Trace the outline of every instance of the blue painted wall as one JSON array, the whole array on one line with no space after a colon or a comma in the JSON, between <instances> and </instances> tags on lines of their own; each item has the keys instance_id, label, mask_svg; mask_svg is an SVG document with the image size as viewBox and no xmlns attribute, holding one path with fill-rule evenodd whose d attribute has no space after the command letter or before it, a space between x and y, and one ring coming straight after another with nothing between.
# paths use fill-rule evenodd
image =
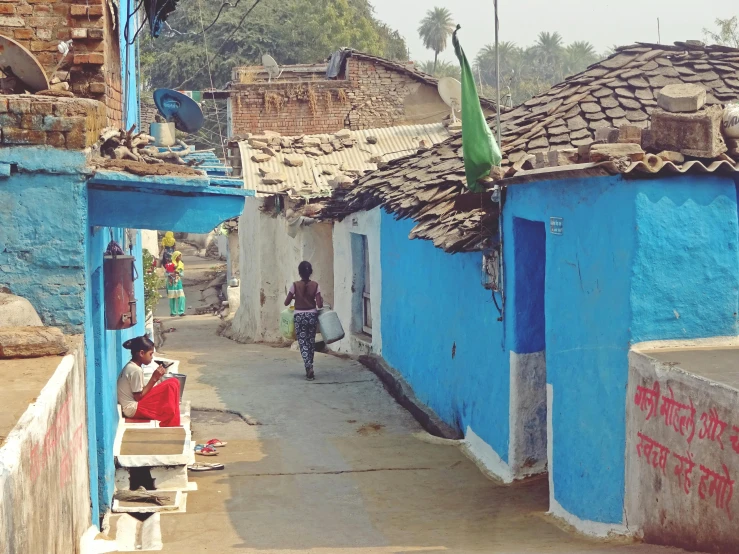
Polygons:
<instances>
[{"instance_id":1,"label":"blue painted wall","mask_svg":"<svg viewBox=\"0 0 739 554\"><path fill-rule=\"evenodd\" d=\"M408 233L415 224L411 221L395 221L392 215L383 212L381 224L382 305L381 309L383 354L388 363L402 373L420 400L430 407L447 423L464 431L468 425L506 461L508 457L509 423L509 352L504 346L503 323L498 321L499 314L492 300L491 293L481 286L481 253L448 255L428 241L408 240Z\"/></svg>"},{"instance_id":2,"label":"blue painted wall","mask_svg":"<svg viewBox=\"0 0 739 554\"><path fill-rule=\"evenodd\" d=\"M80 173L84 160L83 155L46 148L26 148L3 152L6 161L20 164L19 172L0 181L0 285L8 287L13 293L27 298L33 305L46 325L60 327L67 333L82 333L85 311L84 246L87 203L84 177ZM23 160L37 157L48 161L60 174L26 173Z\"/></svg>"},{"instance_id":3,"label":"blue painted wall","mask_svg":"<svg viewBox=\"0 0 739 554\"><path fill-rule=\"evenodd\" d=\"M85 324L86 345L88 360L94 360L94 364L88 364L88 425L95 442L90 444L90 466L92 490L97 492L93 502L93 514L103 515L110 506L114 489L114 464L113 447L118 421L116 384L119 373L129 358L128 351L122 348L123 342L131 337L144 334L144 299L143 279L136 280L135 291L137 301L137 326L124 331L105 331L104 281L103 276L103 254L112 236L122 247L125 243L123 230L89 226L87 237L87 257L86 264L88 317ZM134 232L137 239L132 253L136 258L136 268L139 275L143 275L140 232Z\"/></svg>"},{"instance_id":4,"label":"blue painted wall","mask_svg":"<svg viewBox=\"0 0 739 554\"><path fill-rule=\"evenodd\" d=\"M555 498L564 509L582 519L607 523L622 523L624 488L625 402L629 345L636 341L734 334L738 267L737 252L736 194L733 181L706 175L658 180L626 181L619 177L561 181L509 187L504 214L505 237L514 236L515 217L549 224L550 217L563 217L563 235L547 234L545 292L547 382L553 387L553 476ZM677 320L672 309L682 313Z\"/></svg>"}]
</instances>

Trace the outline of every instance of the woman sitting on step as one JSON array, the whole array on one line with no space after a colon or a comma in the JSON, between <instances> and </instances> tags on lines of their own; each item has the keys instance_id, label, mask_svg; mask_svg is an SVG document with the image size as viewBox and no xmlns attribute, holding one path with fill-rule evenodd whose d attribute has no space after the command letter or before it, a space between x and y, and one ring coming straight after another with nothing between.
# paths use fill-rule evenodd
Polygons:
<instances>
[{"instance_id":1,"label":"woman sitting on step","mask_svg":"<svg viewBox=\"0 0 739 554\"><path fill-rule=\"evenodd\" d=\"M140 336L126 341L123 346L131 351L131 360L123 369L118 379L117 386L118 402L121 406L124 417L129 418L155 420L159 421L161 427L176 427L180 425L180 385L178 379L170 378L158 383L168 370L160 364L154 371L148 382L145 386L142 366L151 364L153 358L155 345L147 336Z\"/></svg>"}]
</instances>

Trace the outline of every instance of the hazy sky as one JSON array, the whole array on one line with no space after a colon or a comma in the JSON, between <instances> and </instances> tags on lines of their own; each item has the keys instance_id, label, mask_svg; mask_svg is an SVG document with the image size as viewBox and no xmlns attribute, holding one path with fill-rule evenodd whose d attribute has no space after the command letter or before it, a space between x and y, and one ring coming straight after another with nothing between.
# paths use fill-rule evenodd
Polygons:
<instances>
[{"instance_id":1,"label":"hazy sky","mask_svg":"<svg viewBox=\"0 0 739 554\"><path fill-rule=\"evenodd\" d=\"M703 0L696 2L679 0L499 0L500 18L500 41L509 40L522 46L532 44L540 31L560 32L567 43L576 40L590 41L600 53L615 44L622 45L638 41L657 42L657 20L659 16L662 43L691 39L704 40L703 27L713 28L715 19L739 15L739 3L728 0ZM448 8L462 28L460 34L462 45L470 59L483 45L494 42L494 17L493 0L372 0L379 18L404 36L410 49L411 59L418 61L433 59L433 51L425 50L417 34L419 23L426 11L436 6ZM439 58L450 61L454 59L451 44Z\"/></svg>"}]
</instances>

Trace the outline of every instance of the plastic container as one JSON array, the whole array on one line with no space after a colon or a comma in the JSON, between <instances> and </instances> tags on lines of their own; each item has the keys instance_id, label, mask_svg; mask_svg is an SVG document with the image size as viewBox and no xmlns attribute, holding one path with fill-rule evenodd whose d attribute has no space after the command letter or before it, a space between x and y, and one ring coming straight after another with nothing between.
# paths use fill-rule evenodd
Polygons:
<instances>
[{"instance_id":1,"label":"plastic container","mask_svg":"<svg viewBox=\"0 0 739 554\"><path fill-rule=\"evenodd\" d=\"M292 340L296 340L294 321L294 307L290 306L282 311L280 315L280 331L282 335L285 339Z\"/></svg>"},{"instance_id":2,"label":"plastic container","mask_svg":"<svg viewBox=\"0 0 739 554\"><path fill-rule=\"evenodd\" d=\"M319 310L318 321L319 330L326 344L330 344L339 341L346 336L338 316L336 312L327 308Z\"/></svg>"}]
</instances>

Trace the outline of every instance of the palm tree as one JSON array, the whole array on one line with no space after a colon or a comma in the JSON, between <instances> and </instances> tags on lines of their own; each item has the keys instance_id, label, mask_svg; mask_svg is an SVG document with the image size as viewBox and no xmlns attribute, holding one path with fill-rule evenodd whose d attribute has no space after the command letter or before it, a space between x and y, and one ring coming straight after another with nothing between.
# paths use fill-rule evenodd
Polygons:
<instances>
[{"instance_id":1,"label":"palm tree","mask_svg":"<svg viewBox=\"0 0 739 554\"><path fill-rule=\"evenodd\" d=\"M495 45L485 45L478 53L475 59L475 64L476 68L482 75L484 80L491 84L496 83L496 66ZM506 41L499 44L500 59L501 81L505 81L511 78L511 73L516 70L518 65L517 61L521 54L520 49L512 42Z\"/></svg>"},{"instance_id":2,"label":"palm tree","mask_svg":"<svg viewBox=\"0 0 739 554\"><path fill-rule=\"evenodd\" d=\"M535 46L536 62L543 74L554 82L560 81L562 78L561 70L563 53L562 36L557 32L552 33L546 32L539 32Z\"/></svg>"},{"instance_id":3,"label":"palm tree","mask_svg":"<svg viewBox=\"0 0 739 554\"><path fill-rule=\"evenodd\" d=\"M582 71L594 63L598 61L599 57L595 50L594 46L590 43L585 41L576 41L566 46L564 54L564 71L565 75L573 75Z\"/></svg>"},{"instance_id":4,"label":"palm tree","mask_svg":"<svg viewBox=\"0 0 739 554\"><path fill-rule=\"evenodd\" d=\"M456 79L460 79L461 70L458 64L450 63L442 60L436 64L436 68L434 68L434 62L428 61L419 64L418 69L423 72L434 76L438 78L447 77L452 77Z\"/></svg>"},{"instance_id":5,"label":"palm tree","mask_svg":"<svg viewBox=\"0 0 739 554\"><path fill-rule=\"evenodd\" d=\"M451 13L445 8L436 7L427 12L418 29L419 35L427 49L433 50L435 54L434 63L434 72L437 65L439 53L446 49L449 37L454 30L454 26Z\"/></svg>"}]
</instances>

